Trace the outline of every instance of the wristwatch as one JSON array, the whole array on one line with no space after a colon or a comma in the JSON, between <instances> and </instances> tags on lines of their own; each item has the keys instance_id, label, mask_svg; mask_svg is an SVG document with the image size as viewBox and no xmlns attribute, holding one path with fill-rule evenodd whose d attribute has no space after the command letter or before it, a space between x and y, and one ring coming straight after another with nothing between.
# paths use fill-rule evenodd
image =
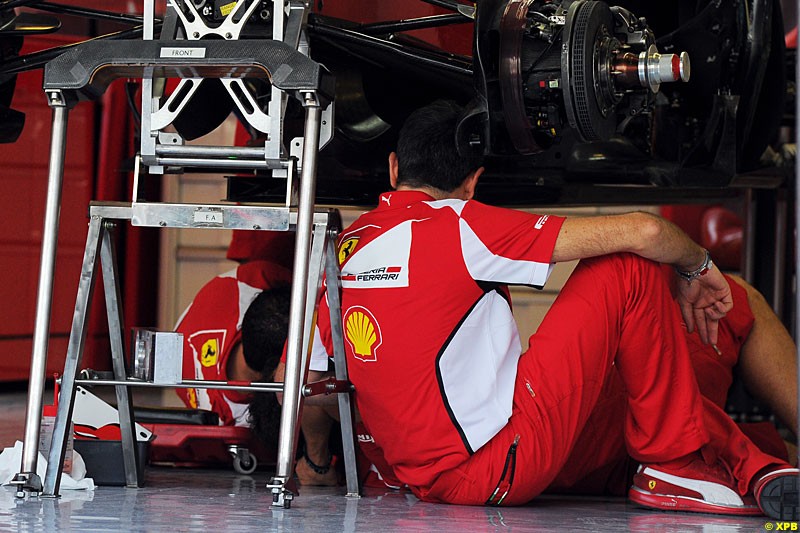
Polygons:
<instances>
[{"instance_id":1,"label":"wristwatch","mask_svg":"<svg viewBox=\"0 0 800 533\"><path fill-rule=\"evenodd\" d=\"M690 271L683 271L675 267L675 270L678 276L684 279L688 282L690 282L704 275L714 266L708 250L706 248L704 261L702 263L697 269Z\"/></svg>"}]
</instances>

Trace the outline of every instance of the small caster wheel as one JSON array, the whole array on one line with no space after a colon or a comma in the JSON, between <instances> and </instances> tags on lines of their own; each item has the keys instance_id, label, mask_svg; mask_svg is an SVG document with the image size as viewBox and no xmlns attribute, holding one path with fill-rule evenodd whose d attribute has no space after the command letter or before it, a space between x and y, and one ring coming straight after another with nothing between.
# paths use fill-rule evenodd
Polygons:
<instances>
[{"instance_id":1,"label":"small caster wheel","mask_svg":"<svg viewBox=\"0 0 800 533\"><path fill-rule=\"evenodd\" d=\"M257 469L257 460L255 456L251 455L247 449L239 448L236 454L233 458L233 467L236 472L240 474L247 475L251 474Z\"/></svg>"}]
</instances>

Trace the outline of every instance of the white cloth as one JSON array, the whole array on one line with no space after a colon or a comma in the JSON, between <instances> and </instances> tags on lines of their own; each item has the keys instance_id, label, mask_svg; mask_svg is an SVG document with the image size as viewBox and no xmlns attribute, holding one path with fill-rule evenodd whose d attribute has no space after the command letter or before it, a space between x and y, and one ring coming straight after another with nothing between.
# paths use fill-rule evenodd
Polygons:
<instances>
[{"instance_id":1,"label":"white cloth","mask_svg":"<svg viewBox=\"0 0 800 533\"><path fill-rule=\"evenodd\" d=\"M94 490L95 485L92 478L85 477L86 473L85 463L78 452L73 451L72 474L62 474L60 486L60 490ZM8 485L19 471L22 459L22 451L23 443L17 440L14 447L5 448L0 455L0 485ZM39 452L37 464L37 474L43 481L47 467L47 462L43 455Z\"/></svg>"}]
</instances>

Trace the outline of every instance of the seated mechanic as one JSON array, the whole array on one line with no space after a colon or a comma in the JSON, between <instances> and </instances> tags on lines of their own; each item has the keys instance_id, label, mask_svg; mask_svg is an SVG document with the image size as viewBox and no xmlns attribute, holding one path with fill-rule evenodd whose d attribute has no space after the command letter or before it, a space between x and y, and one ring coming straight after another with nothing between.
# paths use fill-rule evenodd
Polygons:
<instances>
[{"instance_id":1,"label":"seated mechanic","mask_svg":"<svg viewBox=\"0 0 800 533\"><path fill-rule=\"evenodd\" d=\"M797 435L797 381L790 377L797 376L796 347L788 332L760 293L741 278L727 275L733 298L733 308L720 322L717 345L709 345L702 342L697 332L684 331L690 350L690 356L701 394L723 408L733 379L734 367L738 366L740 376L749 392L765 405L793 435ZM609 376L593 412L563 469L547 490L551 492L603 495L624 495L633 479L637 464L626 453L624 438L625 394L618 373L613 372ZM396 480L363 424L359 423L357 429L362 459L359 463L360 474L370 485L373 478L391 488L398 488L403 484ZM784 441L774 425L769 422L739 424L740 428L765 452L797 465L797 450L795 445ZM266 442L274 442L280 414L277 404L263 395L257 395L250 409L254 431ZM326 415L308 420L303 429L306 434L316 435L317 456L330 456L327 437L338 414L335 397L330 395ZM598 445L603 445L608 461L591 469L582 464L583 458L591 456ZM285 364L280 362L275 372L276 380L283 380ZM310 381L325 378L325 373L310 371ZM307 454L297 466L302 473L310 468L302 461L310 461ZM675 277L671 269L663 269L664 276L672 283ZM270 341L272 345L283 344L282 338ZM259 327L261 335L269 335L268 330ZM247 320L243 326L245 333L250 329Z\"/></svg>"},{"instance_id":2,"label":"seated mechanic","mask_svg":"<svg viewBox=\"0 0 800 533\"><path fill-rule=\"evenodd\" d=\"M656 262L672 265L678 276L676 298L688 331L697 330L703 343L717 343L719 322L732 308L731 289L709 254L668 221L644 212L581 218L530 214L487 206L472 200L482 169L480 156L457 153L455 130L463 109L451 103L439 102L412 113L401 131L397 150L388 161L393 191L382 194L377 208L361 217L342 233L342 304L348 366L360 415L397 477L422 500L462 504L524 504L545 490L564 468L613 370L619 374L625 396L624 438L629 455L641 465L628 498L645 507L739 515L764 513L783 520L797 518L797 469L759 450L718 406L700 395L677 308ZM551 270L551 263L582 258L523 354L512 315L507 284L543 286ZM327 306L322 298L312 358L326 361L332 352ZM587 472L607 459L597 452L585 460Z\"/></svg>"}]
</instances>

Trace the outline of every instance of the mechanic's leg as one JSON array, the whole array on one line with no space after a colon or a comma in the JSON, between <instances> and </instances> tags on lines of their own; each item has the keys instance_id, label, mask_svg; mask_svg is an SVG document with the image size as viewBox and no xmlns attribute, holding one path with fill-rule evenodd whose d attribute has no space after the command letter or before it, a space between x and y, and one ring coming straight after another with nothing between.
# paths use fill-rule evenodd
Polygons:
<instances>
[{"instance_id":1,"label":"mechanic's leg","mask_svg":"<svg viewBox=\"0 0 800 533\"><path fill-rule=\"evenodd\" d=\"M788 363L795 364L794 345L788 350L785 342L788 335L760 294L740 278L731 276L741 287L732 284L734 307L720 325L717 349L701 342L697 333L684 332L701 394L720 407L724 407L728 390L732 381L732 367L738 363L740 352L745 361L743 366L744 376L760 378L766 374L774 382L781 367L793 377L797 368L791 368ZM548 489L548 492L572 492L598 494L625 494L630 484L630 461L622 438L625 407L624 390L618 377L613 372L606 385L594 410L563 469ZM797 463L797 450L793 443L784 443L770 423L738 425L744 434L766 453L788 461L794 467ZM767 387L761 399L770 407L778 403L796 409L796 383L793 379L788 386ZM751 307L755 310L757 320L760 325L754 337L750 337L754 322ZM663 270L668 280L675 276L670 268ZM604 434L604 438L599 443L597 437ZM746 350L742 345L750 339ZM792 416L791 420L796 427L796 419Z\"/></svg>"},{"instance_id":2,"label":"mechanic's leg","mask_svg":"<svg viewBox=\"0 0 800 533\"><path fill-rule=\"evenodd\" d=\"M707 442L702 404L682 331L678 310L657 265L631 254L620 254L583 261L559 295L565 302L551 310L537 333L531 340L531 352L524 355L519 371L540 382L539 387L559 403L549 418L557 435L565 439L555 443L558 450L569 450L596 403L597 380L605 376L611 364L615 364L626 390L628 407L625 417L625 438L630 454L639 462L654 462L675 459L696 451ZM572 370L567 372L556 370L566 365ZM581 386L591 394L582 394L576 386Z\"/></svg>"},{"instance_id":3,"label":"mechanic's leg","mask_svg":"<svg viewBox=\"0 0 800 533\"><path fill-rule=\"evenodd\" d=\"M327 412L326 407L311 405L304 405L301 421L301 427L305 442L304 456L298 460L295 470L300 483L306 485L325 485L332 486L338 483L337 471L332 462L332 456L329 450L329 441L331 430L335 421Z\"/></svg>"},{"instance_id":4,"label":"mechanic's leg","mask_svg":"<svg viewBox=\"0 0 800 533\"><path fill-rule=\"evenodd\" d=\"M626 386L628 410L625 419L625 437L629 450L640 461L666 461L691 454L708 442L703 409L681 329L677 308L656 265L629 253L582 261L564 287L519 361L512 415L507 426L460 467L443 474L430 489L416 489L424 499L474 504L487 501L497 486L499 495L508 492L504 504L524 503L543 491L561 470L596 403L608 373L615 363ZM518 438L515 469L512 444Z\"/></svg>"},{"instance_id":5,"label":"mechanic's leg","mask_svg":"<svg viewBox=\"0 0 800 533\"><path fill-rule=\"evenodd\" d=\"M746 376L755 372L772 372L776 357L762 341L766 331L772 331L774 324L765 329L759 328L750 349L745 351L745 344L752 333L756 319L752 307L759 314L758 323L769 324L764 319L774 315L760 296L740 278L728 275L734 307L720 323L718 340L716 346L704 344L697 333L684 332L701 394L719 407L725 408L735 366L740 364L740 356L745 359L759 357L751 367L740 365L738 374ZM789 459L789 463L794 464L796 460L794 451L786 445L774 426L769 423L754 424L738 424L743 433L765 453L783 459ZM787 400L796 405L791 387L778 387L769 391L768 404L775 400ZM677 281L671 268L664 270L668 280ZM763 347L755 351L751 348L759 345ZM793 397L787 399L787 393ZM759 302L752 297L758 297Z\"/></svg>"},{"instance_id":6,"label":"mechanic's leg","mask_svg":"<svg viewBox=\"0 0 800 533\"><path fill-rule=\"evenodd\" d=\"M742 348L739 361L742 379L748 391L765 404L796 436L798 431L797 382L797 354L795 344L786 329L759 292L740 278L733 278L747 291L747 297L755 319L753 328Z\"/></svg>"},{"instance_id":7,"label":"mechanic's leg","mask_svg":"<svg viewBox=\"0 0 800 533\"><path fill-rule=\"evenodd\" d=\"M733 470L742 495L759 470L782 462L762 453L745 438L723 411L700 396L681 327L678 310L656 265L628 253L582 261L570 278L520 360L510 423L460 467L442 474L432 487L414 489L424 499L457 503L481 503L506 493L504 504L524 503L543 491L564 466L599 397L602 386L612 364L616 365L626 389L625 441L630 454L639 462L653 464L673 463L668 468L678 470L693 460L701 449L711 465L718 454Z\"/></svg>"},{"instance_id":8,"label":"mechanic's leg","mask_svg":"<svg viewBox=\"0 0 800 533\"><path fill-rule=\"evenodd\" d=\"M600 394L598 401L593 410L562 469L547 489L547 493L625 496L629 490L633 476L639 463L631 459L626 448L624 432L624 421L626 417L627 405L626 393L619 374L616 370L612 370Z\"/></svg>"}]
</instances>

